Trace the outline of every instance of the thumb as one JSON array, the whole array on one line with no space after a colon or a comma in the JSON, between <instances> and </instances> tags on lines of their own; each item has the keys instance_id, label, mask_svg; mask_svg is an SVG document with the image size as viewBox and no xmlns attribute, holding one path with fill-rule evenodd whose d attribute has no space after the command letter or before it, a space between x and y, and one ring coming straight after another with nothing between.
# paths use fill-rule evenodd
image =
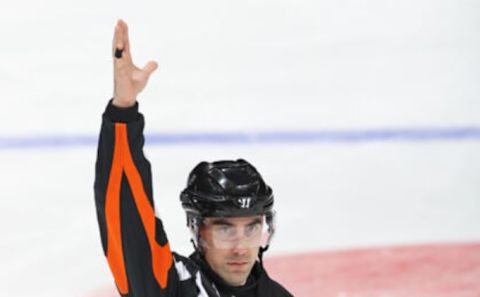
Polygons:
<instances>
[{"instance_id":1,"label":"thumb","mask_svg":"<svg viewBox=\"0 0 480 297\"><path fill-rule=\"evenodd\" d=\"M142 72L143 70L147 75L147 77L151 75L157 68L158 67L158 63L154 61L150 61L142 68Z\"/></svg>"}]
</instances>

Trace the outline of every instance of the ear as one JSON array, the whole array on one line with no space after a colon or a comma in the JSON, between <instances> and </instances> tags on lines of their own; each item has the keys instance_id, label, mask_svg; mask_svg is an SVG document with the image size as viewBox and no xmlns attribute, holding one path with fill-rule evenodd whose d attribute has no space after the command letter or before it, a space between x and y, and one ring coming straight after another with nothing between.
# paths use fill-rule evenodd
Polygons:
<instances>
[{"instance_id":1,"label":"ear","mask_svg":"<svg viewBox=\"0 0 480 297\"><path fill-rule=\"evenodd\" d=\"M200 224L198 231L198 238L199 246L203 246L204 245L208 238L208 234L206 228L207 227L203 224Z\"/></svg>"},{"instance_id":2,"label":"ear","mask_svg":"<svg viewBox=\"0 0 480 297\"><path fill-rule=\"evenodd\" d=\"M201 238L205 238L205 225L203 224L202 223L199 227L198 232L199 236L199 240Z\"/></svg>"}]
</instances>

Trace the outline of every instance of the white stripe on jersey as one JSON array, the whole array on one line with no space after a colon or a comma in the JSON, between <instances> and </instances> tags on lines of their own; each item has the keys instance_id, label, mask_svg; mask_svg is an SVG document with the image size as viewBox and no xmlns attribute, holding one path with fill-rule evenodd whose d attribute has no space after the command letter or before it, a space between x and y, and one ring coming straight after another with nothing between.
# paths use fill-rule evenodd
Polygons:
<instances>
[{"instance_id":1,"label":"white stripe on jersey","mask_svg":"<svg viewBox=\"0 0 480 297\"><path fill-rule=\"evenodd\" d=\"M175 261L175 267L179 277L179 280L182 281L186 280L192 277L190 273L187 269L185 265L182 261Z\"/></svg>"},{"instance_id":2,"label":"white stripe on jersey","mask_svg":"<svg viewBox=\"0 0 480 297\"><path fill-rule=\"evenodd\" d=\"M199 290L200 291L198 297L209 297L203 286L200 272L197 272L195 276L196 277L196 281L197 287Z\"/></svg>"}]
</instances>

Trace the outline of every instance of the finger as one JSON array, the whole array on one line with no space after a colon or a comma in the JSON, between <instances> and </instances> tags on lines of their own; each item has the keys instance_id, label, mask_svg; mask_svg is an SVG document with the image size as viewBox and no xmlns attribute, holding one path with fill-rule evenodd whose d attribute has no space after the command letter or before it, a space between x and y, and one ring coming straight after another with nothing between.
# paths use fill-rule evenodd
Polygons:
<instances>
[{"instance_id":1,"label":"finger","mask_svg":"<svg viewBox=\"0 0 480 297\"><path fill-rule=\"evenodd\" d=\"M130 51L129 33L129 31L127 23L122 21L123 29L124 27L123 36L125 45L125 49L128 51Z\"/></svg>"},{"instance_id":2,"label":"finger","mask_svg":"<svg viewBox=\"0 0 480 297\"><path fill-rule=\"evenodd\" d=\"M120 27L118 22L117 21L114 32L114 37L112 43L112 55L116 56L115 55L115 53L117 49L123 50L124 46L123 47L122 36L121 27Z\"/></svg>"},{"instance_id":3,"label":"finger","mask_svg":"<svg viewBox=\"0 0 480 297\"><path fill-rule=\"evenodd\" d=\"M131 61L131 53L129 40L128 31L128 27L127 23L120 19L119 22L119 23L121 30L121 35L123 47L122 46L124 56L127 61Z\"/></svg>"},{"instance_id":4,"label":"finger","mask_svg":"<svg viewBox=\"0 0 480 297\"><path fill-rule=\"evenodd\" d=\"M147 77L151 75L158 67L158 63L154 61L151 61L147 63L142 69L143 72L146 73Z\"/></svg>"}]
</instances>

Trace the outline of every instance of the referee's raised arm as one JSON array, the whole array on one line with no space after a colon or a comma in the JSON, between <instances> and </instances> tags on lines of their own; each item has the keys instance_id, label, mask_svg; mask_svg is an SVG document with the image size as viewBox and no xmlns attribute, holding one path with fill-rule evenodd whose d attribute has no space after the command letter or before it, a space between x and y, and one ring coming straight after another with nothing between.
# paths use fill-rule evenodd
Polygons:
<instances>
[{"instance_id":1,"label":"referee's raised arm","mask_svg":"<svg viewBox=\"0 0 480 297\"><path fill-rule=\"evenodd\" d=\"M142 70L132 63L127 24L121 20L116 23L112 49L112 54L114 61L114 98L109 101L103 114L96 159L94 188L96 209L102 247L118 291L122 297L163 297L176 296L178 277L173 264L173 257L161 220L155 216L155 207L153 197L151 165L143 153L144 139L144 117L138 110L137 96L144 88L150 75L157 67L157 62L150 61Z\"/></svg>"}]
</instances>

